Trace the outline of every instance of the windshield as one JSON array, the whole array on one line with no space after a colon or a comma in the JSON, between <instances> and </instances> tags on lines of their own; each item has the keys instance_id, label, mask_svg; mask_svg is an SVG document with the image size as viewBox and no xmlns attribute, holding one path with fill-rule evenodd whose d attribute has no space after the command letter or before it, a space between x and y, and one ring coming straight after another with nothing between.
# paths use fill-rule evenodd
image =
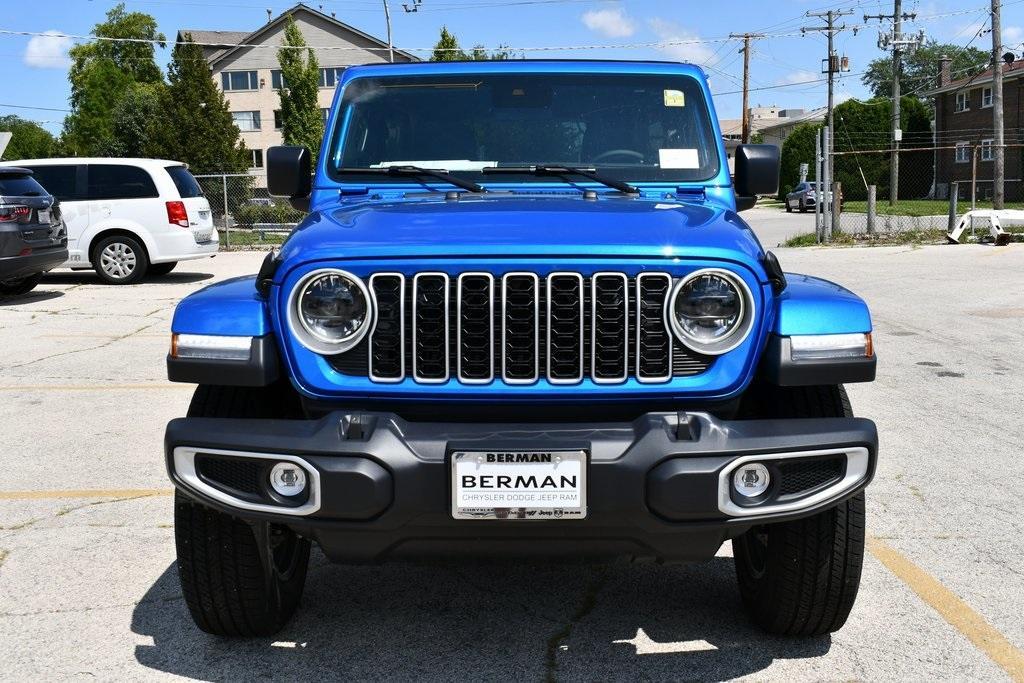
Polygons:
<instances>
[{"instance_id":1,"label":"windshield","mask_svg":"<svg viewBox=\"0 0 1024 683\"><path fill-rule=\"evenodd\" d=\"M338 169L407 165L446 170L466 180L496 182L496 176L484 176L480 169L491 166L562 165L597 169L603 176L629 181L705 181L719 173L718 146L699 82L690 76L576 73L540 74L534 73L358 78L345 88L328 158L328 175L341 182L410 182L408 178L343 174ZM511 180L551 182L551 178L517 175Z\"/></svg>"}]
</instances>

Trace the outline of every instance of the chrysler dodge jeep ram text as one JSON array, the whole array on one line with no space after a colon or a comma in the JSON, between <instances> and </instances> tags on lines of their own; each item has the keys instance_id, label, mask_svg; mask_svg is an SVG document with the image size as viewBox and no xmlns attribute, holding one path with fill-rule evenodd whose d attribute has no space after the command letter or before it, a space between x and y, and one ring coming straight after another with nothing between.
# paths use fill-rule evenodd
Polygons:
<instances>
[{"instance_id":1,"label":"chrysler dodge jeep ram text","mask_svg":"<svg viewBox=\"0 0 1024 683\"><path fill-rule=\"evenodd\" d=\"M519 61L381 65L347 68L339 85L314 170L306 148L278 147L268 151L268 189L309 214L256 275L217 283L185 298L174 313L169 379L198 384L186 417L169 422L165 439L166 464L176 488L175 519L178 568L187 606L201 630L224 635L271 634L286 622L300 602L312 542L337 563L434 556L650 557L668 561L706 560L731 540L740 592L753 621L772 633L807 635L838 630L846 620L858 590L864 544L864 490L875 472L878 440L873 422L853 417L843 384L874 380L870 312L862 300L836 283L784 272L737 213L778 188L778 150L760 145L738 147L732 179L705 76L697 67L675 63Z\"/></svg>"}]
</instances>

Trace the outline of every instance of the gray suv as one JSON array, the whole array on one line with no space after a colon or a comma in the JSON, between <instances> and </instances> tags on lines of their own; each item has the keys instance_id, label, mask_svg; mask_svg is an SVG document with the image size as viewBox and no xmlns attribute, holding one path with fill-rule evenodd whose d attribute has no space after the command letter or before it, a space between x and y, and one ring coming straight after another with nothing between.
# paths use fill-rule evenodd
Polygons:
<instances>
[{"instance_id":1,"label":"gray suv","mask_svg":"<svg viewBox=\"0 0 1024 683\"><path fill-rule=\"evenodd\" d=\"M19 295L31 291L38 283L44 273L62 264L68 259L67 234L56 200L35 180L31 170L15 167L0 167L0 296Z\"/></svg>"}]
</instances>

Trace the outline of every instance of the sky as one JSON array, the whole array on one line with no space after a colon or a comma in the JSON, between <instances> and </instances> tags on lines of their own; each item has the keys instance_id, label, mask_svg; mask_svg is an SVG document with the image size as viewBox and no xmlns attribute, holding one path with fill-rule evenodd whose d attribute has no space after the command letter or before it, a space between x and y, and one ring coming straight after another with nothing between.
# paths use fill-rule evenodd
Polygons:
<instances>
[{"instance_id":1,"label":"sky","mask_svg":"<svg viewBox=\"0 0 1024 683\"><path fill-rule=\"evenodd\" d=\"M699 63L708 73L720 118L738 118L741 110L742 55L738 52L741 42L727 39L731 32L763 32L768 36L752 43L750 105L811 109L826 104L825 83L807 83L821 78L821 63L826 51L825 36L813 31L801 36L800 27L822 25L822 19L804 16L808 11L853 10L840 21L848 27L836 37L836 51L849 57L851 69L836 85L837 101L868 96L859 75L871 60L883 55L877 46L879 22L865 22L862 15L892 12L892 0L773 0L521 0L421 0L416 12L406 12L401 0L390 0L394 42L399 49L431 48L444 24L465 48L474 45L560 49L524 52L527 57L559 58L667 59ZM39 122L56 133L68 108L67 49L77 41L58 34L87 35L117 0L0 0L0 115L13 113ZM179 28L252 31L265 23L268 7L277 14L295 4L286 0L124 0L129 10L153 14L161 31L172 40ZM903 12L917 12L918 20L904 25L906 33L924 29L928 37L944 42L990 49L992 37L987 33L989 0L903 0ZM383 0L308 0L307 5L336 13L338 19L373 35L386 36ZM1002 13L1003 43L1021 56L1024 38L1024 0L1005 0ZM170 58L170 48L157 50L158 61L163 67ZM3 34L3 30L50 34L33 36Z\"/></svg>"}]
</instances>

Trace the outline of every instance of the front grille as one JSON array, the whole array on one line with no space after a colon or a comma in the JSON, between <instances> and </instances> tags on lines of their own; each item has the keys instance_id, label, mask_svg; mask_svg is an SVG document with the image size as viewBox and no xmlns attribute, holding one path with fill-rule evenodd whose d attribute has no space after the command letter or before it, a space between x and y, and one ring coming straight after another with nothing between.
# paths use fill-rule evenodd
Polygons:
<instances>
[{"instance_id":1,"label":"front grille","mask_svg":"<svg viewBox=\"0 0 1024 683\"><path fill-rule=\"evenodd\" d=\"M795 495L807 493L838 481L842 477L846 460L845 456L838 456L830 458L787 462L779 465L780 475L780 481L779 496Z\"/></svg>"},{"instance_id":2,"label":"front grille","mask_svg":"<svg viewBox=\"0 0 1024 683\"><path fill-rule=\"evenodd\" d=\"M480 272L466 272L457 276L430 272L407 278L397 273L375 273L368 281L376 306L376 323L368 338L347 353L327 357L333 368L344 375L369 376L374 382L399 382L410 376L418 383L442 383L454 378L465 384L482 384L497 380L510 384L530 384L544 378L553 384L574 384L586 379L603 384L623 383L631 377L642 383L665 383L676 377L695 376L708 370L715 358L694 353L675 340L665 321L665 306L674 281L668 273L643 273L636 277L616 272L601 272L589 277L573 272L556 272L544 277L528 272L512 272L499 277Z\"/></svg>"}]
</instances>

